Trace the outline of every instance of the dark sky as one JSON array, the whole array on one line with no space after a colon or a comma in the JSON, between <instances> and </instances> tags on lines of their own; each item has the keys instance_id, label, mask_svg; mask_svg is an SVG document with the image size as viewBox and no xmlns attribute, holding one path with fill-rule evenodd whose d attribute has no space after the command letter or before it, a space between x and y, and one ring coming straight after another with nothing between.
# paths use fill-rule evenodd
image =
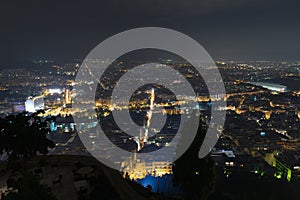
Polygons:
<instances>
[{"instance_id":1,"label":"dark sky","mask_svg":"<svg viewBox=\"0 0 300 200\"><path fill-rule=\"evenodd\" d=\"M215 60L299 60L300 46L300 1L296 0L186 0L155 0L151 1L143 0L114 0L82 1L39 1L9 1L0 1L0 67L12 65L28 60L39 59L69 60L75 58L84 58L92 48L108 37L121 31L133 28L147 26L156 26L174 29L182 32L192 37L202 44Z\"/></svg>"}]
</instances>

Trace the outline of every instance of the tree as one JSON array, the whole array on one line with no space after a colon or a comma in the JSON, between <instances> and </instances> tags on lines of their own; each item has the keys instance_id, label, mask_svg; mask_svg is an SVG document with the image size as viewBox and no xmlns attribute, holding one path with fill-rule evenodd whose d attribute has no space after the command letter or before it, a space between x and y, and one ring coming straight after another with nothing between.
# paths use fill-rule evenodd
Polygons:
<instances>
[{"instance_id":1,"label":"tree","mask_svg":"<svg viewBox=\"0 0 300 200\"><path fill-rule=\"evenodd\" d=\"M173 169L174 178L173 179L174 184L180 185L183 191L185 199L197 199L204 200L208 199L209 195L214 191L216 179L214 161L209 155L202 159L199 158L198 155L205 136L206 131L206 127L202 126L204 122L200 122L200 124L196 135L192 143L185 153L178 159L174 162ZM185 137L184 135L179 139L184 141ZM190 126L190 123L185 125ZM185 132L184 132L184 134L190 134Z\"/></svg>"},{"instance_id":2,"label":"tree","mask_svg":"<svg viewBox=\"0 0 300 200\"><path fill-rule=\"evenodd\" d=\"M7 153L9 159L13 159L35 156L38 152L45 155L49 152L47 148L52 148L55 146L54 143L46 138L46 134L50 131L48 127L48 123L50 119L38 117L39 112L31 115L25 113L17 115L11 115L0 119L0 154Z\"/></svg>"}]
</instances>

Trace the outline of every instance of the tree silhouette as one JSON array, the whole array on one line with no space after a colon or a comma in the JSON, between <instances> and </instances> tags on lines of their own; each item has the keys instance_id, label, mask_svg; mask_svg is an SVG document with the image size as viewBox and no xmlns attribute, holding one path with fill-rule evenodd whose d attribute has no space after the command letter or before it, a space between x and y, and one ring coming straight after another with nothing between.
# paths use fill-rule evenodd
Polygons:
<instances>
[{"instance_id":1,"label":"tree silhouette","mask_svg":"<svg viewBox=\"0 0 300 200\"><path fill-rule=\"evenodd\" d=\"M215 186L216 178L214 161L209 155L201 159L198 157L199 151L204 139L206 131L206 127L204 126L204 122L201 121L196 135L192 143L184 154L178 159L174 162L173 169L174 178L173 179L173 183L180 186L183 191L185 199L195 199L206 200L214 190ZM180 139L179 146L183 139L184 141L187 137L185 136L190 133L183 131L183 135ZM186 126L194 125L187 122Z\"/></svg>"},{"instance_id":2,"label":"tree silhouette","mask_svg":"<svg viewBox=\"0 0 300 200\"><path fill-rule=\"evenodd\" d=\"M24 158L34 156L38 153L43 154L48 154L48 148L54 148L54 143L46 138L46 133L50 132L48 124L51 118L44 118L38 117L39 112L31 115L24 113L17 115L11 115L0 119L0 154L6 153L10 159Z\"/></svg>"}]
</instances>

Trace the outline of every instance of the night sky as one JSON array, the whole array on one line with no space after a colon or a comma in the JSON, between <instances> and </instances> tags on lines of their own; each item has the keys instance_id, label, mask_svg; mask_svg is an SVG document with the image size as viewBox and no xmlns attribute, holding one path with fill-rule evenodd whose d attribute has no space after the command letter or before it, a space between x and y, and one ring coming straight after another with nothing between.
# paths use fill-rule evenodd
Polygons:
<instances>
[{"instance_id":1,"label":"night sky","mask_svg":"<svg viewBox=\"0 0 300 200\"><path fill-rule=\"evenodd\" d=\"M0 1L0 68L17 65L21 63L35 59L49 59L59 61L65 61L77 58L83 58L98 44L109 36L128 29L146 26L156 26L174 29L182 32L192 37L202 44L215 60L299 60L300 46L300 0L268 0L264 1L258 0L157 0L150 1L138 0L101 0L93 2L89 1L28 1Z\"/></svg>"}]
</instances>

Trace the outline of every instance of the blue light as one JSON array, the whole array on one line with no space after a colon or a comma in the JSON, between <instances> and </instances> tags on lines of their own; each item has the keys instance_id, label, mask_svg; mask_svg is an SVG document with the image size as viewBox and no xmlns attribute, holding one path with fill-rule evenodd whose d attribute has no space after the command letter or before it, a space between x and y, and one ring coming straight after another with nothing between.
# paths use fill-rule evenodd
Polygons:
<instances>
[{"instance_id":1,"label":"blue light","mask_svg":"<svg viewBox=\"0 0 300 200\"><path fill-rule=\"evenodd\" d=\"M173 175L169 174L167 175L162 176L164 177L156 177L149 175L142 179L138 179L136 182L146 188L150 184L152 188L152 192L158 192L168 196L182 196L182 192L179 186L174 186L173 183Z\"/></svg>"},{"instance_id":2,"label":"blue light","mask_svg":"<svg viewBox=\"0 0 300 200\"><path fill-rule=\"evenodd\" d=\"M52 131L56 131L57 129L56 125L55 127L55 122L52 121L50 124L50 130Z\"/></svg>"}]
</instances>

